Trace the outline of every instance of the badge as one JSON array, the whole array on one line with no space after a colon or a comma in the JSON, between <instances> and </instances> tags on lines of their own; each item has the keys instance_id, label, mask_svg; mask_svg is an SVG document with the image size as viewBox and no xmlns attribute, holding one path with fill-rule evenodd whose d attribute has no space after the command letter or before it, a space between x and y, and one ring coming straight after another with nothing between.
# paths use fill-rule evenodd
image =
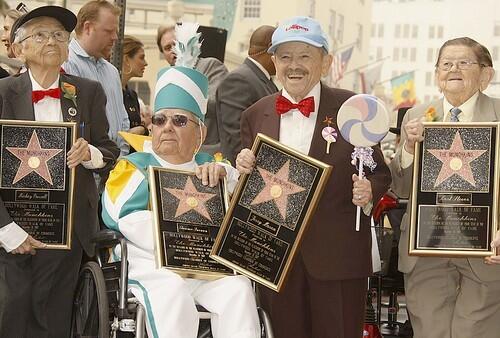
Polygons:
<instances>
[{"instance_id":1,"label":"badge","mask_svg":"<svg viewBox=\"0 0 500 338\"><path fill-rule=\"evenodd\" d=\"M77 111L74 107L70 107L68 110L68 114L73 117L75 117L77 115Z\"/></svg>"}]
</instances>

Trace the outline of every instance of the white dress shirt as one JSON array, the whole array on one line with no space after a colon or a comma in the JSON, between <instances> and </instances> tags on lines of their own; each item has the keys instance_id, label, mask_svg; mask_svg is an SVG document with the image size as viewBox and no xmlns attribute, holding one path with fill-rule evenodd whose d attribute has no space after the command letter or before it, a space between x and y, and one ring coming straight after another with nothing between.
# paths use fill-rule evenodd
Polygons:
<instances>
[{"instance_id":1,"label":"white dress shirt","mask_svg":"<svg viewBox=\"0 0 500 338\"><path fill-rule=\"evenodd\" d=\"M293 109L288 112L281 115L280 118L280 126L279 141L284 144L293 148L306 155L310 152L309 151L313 135L317 118L321 91L321 86L319 81L304 98L310 97L310 96L314 97L314 102L315 106L309 117L305 117L298 109ZM298 103L290 96L283 87L282 95L296 105Z\"/></svg>"},{"instance_id":2,"label":"white dress shirt","mask_svg":"<svg viewBox=\"0 0 500 338\"><path fill-rule=\"evenodd\" d=\"M61 103L60 99L46 96L36 103L33 103L35 121L46 121L59 122L63 121ZM0 229L0 245L8 252L9 252L20 246L26 239L28 235L23 229L14 222L11 222ZM88 169L96 169L104 167L103 155L99 149L89 144L91 159L88 161L81 162L83 166ZM57 88L59 85L59 76L49 88L43 88L33 77L31 71L28 71L32 85L32 90L45 90Z\"/></svg>"}]
</instances>

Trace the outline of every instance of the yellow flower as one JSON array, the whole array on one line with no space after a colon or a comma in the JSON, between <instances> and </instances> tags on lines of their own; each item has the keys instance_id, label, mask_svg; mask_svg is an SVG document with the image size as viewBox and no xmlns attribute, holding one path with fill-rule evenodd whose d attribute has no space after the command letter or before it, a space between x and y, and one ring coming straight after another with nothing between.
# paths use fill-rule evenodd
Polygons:
<instances>
[{"instance_id":1,"label":"yellow flower","mask_svg":"<svg viewBox=\"0 0 500 338\"><path fill-rule=\"evenodd\" d=\"M229 161L222 156L224 155L220 152L218 152L213 155L214 162L220 162L225 163L231 165L230 161Z\"/></svg>"},{"instance_id":2,"label":"yellow flower","mask_svg":"<svg viewBox=\"0 0 500 338\"><path fill-rule=\"evenodd\" d=\"M425 121L428 122L433 122L437 121L438 117L436 116L436 112L435 108L431 106L426 110L424 115L425 117Z\"/></svg>"},{"instance_id":3,"label":"yellow flower","mask_svg":"<svg viewBox=\"0 0 500 338\"><path fill-rule=\"evenodd\" d=\"M71 100L75 106L76 107L77 106L76 101L76 96L77 98L76 92L76 88L75 86L71 84L66 82L62 82L61 85L61 89L64 94L63 97Z\"/></svg>"}]
</instances>

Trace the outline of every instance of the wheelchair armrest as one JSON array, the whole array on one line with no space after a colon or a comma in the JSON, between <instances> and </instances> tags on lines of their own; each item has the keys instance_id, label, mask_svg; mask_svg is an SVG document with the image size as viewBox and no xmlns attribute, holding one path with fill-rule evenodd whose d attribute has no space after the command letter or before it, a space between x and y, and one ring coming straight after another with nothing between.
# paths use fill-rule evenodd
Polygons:
<instances>
[{"instance_id":1,"label":"wheelchair armrest","mask_svg":"<svg viewBox=\"0 0 500 338\"><path fill-rule=\"evenodd\" d=\"M96 244L97 248L105 248L112 247L120 243L120 241L125 238L124 237L120 232L110 229L104 229L99 231L94 235L92 236L91 241Z\"/></svg>"}]
</instances>

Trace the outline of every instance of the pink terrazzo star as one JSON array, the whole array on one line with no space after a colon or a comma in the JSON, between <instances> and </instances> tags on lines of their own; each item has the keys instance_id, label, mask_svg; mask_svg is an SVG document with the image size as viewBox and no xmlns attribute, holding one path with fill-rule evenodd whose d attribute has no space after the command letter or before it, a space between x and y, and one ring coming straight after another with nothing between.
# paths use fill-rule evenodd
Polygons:
<instances>
[{"instance_id":1,"label":"pink terrazzo star","mask_svg":"<svg viewBox=\"0 0 500 338\"><path fill-rule=\"evenodd\" d=\"M470 165L471 162L487 151L485 150L468 150L464 149L463 143L459 132L457 131L451 146L449 149L430 149L426 150L442 162L442 166L437 179L434 185L436 187L447 179L456 174L468 182L474 187L476 184Z\"/></svg>"},{"instance_id":2,"label":"pink terrazzo star","mask_svg":"<svg viewBox=\"0 0 500 338\"><path fill-rule=\"evenodd\" d=\"M193 210L209 220L212 221L210 216L206 207L206 202L212 198L216 196L216 194L199 192L192 181L191 177L188 177L184 189L164 188L166 190L177 198L179 202L176 212L175 217L176 218L186 213L191 210Z\"/></svg>"},{"instance_id":3,"label":"pink terrazzo star","mask_svg":"<svg viewBox=\"0 0 500 338\"><path fill-rule=\"evenodd\" d=\"M276 174L274 174L262 168L258 167L257 168L265 183L264 187L250 204L253 205L259 204L273 200L275 203L284 221L286 218L286 212L288 196L305 190L305 188L299 186L289 181L289 161L287 161L279 170Z\"/></svg>"},{"instance_id":4,"label":"pink terrazzo star","mask_svg":"<svg viewBox=\"0 0 500 338\"><path fill-rule=\"evenodd\" d=\"M26 148L10 147L6 147L7 150L19 159L21 163L15 176L12 184L16 183L32 172L35 172L51 185L53 185L52 178L49 170L47 164L48 161L64 150L62 149L47 149L41 148L39 140L35 130L34 129L29 142Z\"/></svg>"}]
</instances>

